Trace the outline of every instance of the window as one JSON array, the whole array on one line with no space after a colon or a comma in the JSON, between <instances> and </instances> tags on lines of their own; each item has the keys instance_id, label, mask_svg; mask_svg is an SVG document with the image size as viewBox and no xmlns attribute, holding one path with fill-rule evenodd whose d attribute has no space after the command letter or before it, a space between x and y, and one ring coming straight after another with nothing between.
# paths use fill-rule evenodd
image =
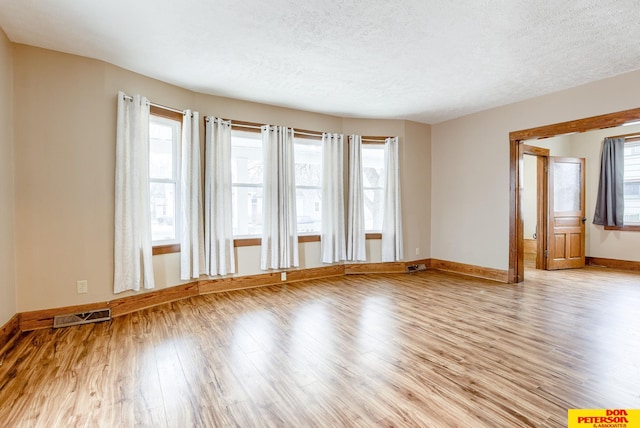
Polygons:
<instances>
[{"instance_id":1,"label":"window","mask_svg":"<svg viewBox=\"0 0 640 428\"><path fill-rule=\"evenodd\" d=\"M365 231L369 233L381 232L382 228L382 221L384 198L384 176L385 172L384 149L384 144L362 144L362 162L363 176L364 198L364 211Z\"/></svg>"},{"instance_id":2,"label":"window","mask_svg":"<svg viewBox=\"0 0 640 428\"><path fill-rule=\"evenodd\" d=\"M150 198L152 241L154 245L179 244L179 216L179 168L181 121L152 114L149 121L149 150Z\"/></svg>"},{"instance_id":3,"label":"window","mask_svg":"<svg viewBox=\"0 0 640 428\"><path fill-rule=\"evenodd\" d=\"M262 140L260 133L232 130L232 148L231 152L232 166L232 187L233 233L234 237L253 237L260 236L262 232L263 168Z\"/></svg>"},{"instance_id":4,"label":"window","mask_svg":"<svg viewBox=\"0 0 640 428\"><path fill-rule=\"evenodd\" d=\"M631 142L624 145L624 225L640 226L640 142Z\"/></svg>"},{"instance_id":5,"label":"window","mask_svg":"<svg viewBox=\"0 0 640 428\"><path fill-rule=\"evenodd\" d=\"M317 139L302 138L296 137L294 141L295 174L296 190L297 230L298 234L315 235L320 234L321 228L322 182L322 141Z\"/></svg>"}]
</instances>

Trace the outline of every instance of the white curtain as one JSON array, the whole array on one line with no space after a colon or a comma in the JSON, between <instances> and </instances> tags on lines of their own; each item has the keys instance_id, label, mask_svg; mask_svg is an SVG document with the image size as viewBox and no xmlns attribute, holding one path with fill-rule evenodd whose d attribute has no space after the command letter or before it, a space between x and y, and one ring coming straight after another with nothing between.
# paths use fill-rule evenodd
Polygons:
<instances>
[{"instance_id":1,"label":"white curtain","mask_svg":"<svg viewBox=\"0 0 640 428\"><path fill-rule=\"evenodd\" d=\"M264 187L263 198L263 224L261 250L261 269L279 269L299 266L298 255L295 174L293 138L293 130L285 127L265 125L261 127L264 159L263 183Z\"/></svg>"},{"instance_id":2,"label":"white curtain","mask_svg":"<svg viewBox=\"0 0 640 428\"><path fill-rule=\"evenodd\" d=\"M321 256L323 263L332 263L341 261L346 259L346 245L344 215L344 170L343 165L344 149L343 144L344 138L342 134L324 133L322 138L323 154L322 197Z\"/></svg>"},{"instance_id":3,"label":"white curtain","mask_svg":"<svg viewBox=\"0 0 640 428\"><path fill-rule=\"evenodd\" d=\"M205 245L206 273L210 275L224 275L235 272L235 257L232 224L232 186L231 163L231 122L209 116L206 121L205 156Z\"/></svg>"},{"instance_id":4,"label":"white curtain","mask_svg":"<svg viewBox=\"0 0 640 428\"><path fill-rule=\"evenodd\" d=\"M383 262L394 261L400 261L403 257L403 238L400 183L398 145L398 138L394 137L385 139L385 147L384 151L385 161L384 204L382 226L381 259Z\"/></svg>"},{"instance_id":5,"label":"white curtain","mask_svg":"<svg viewBox=\"0 0 640 428\"><path fill-rule=\"evenodd\" d=\"M180 191L181 199L180 222L181 228L180 241L181 245L180 260L180 279L185 280L196 278L205 273L204 240L202 210L201 165L199 129L199 113L186 110L183 117L182 130L181 172Z\"/></svg>"},{"instance_id":6,"label":"white curtain","mask_svg":"<svg viewBox=\"0 0 640 428\"><path fill-rule=\"evenodd\" d=\"M114 246L114 294L129 290L139 291L141 282L145 289L154 288L154 278L153 274L149 176L149 103L147 99L139 95L128 97L121 90L118 94L117 109L116 159L115 186L115 223Z\"/></svg>"},{"instance_id":7,"label":"white curtain","mask_svg":"<svg viewBox=\"0 0 640 428\"><path fill-rule=\"evenodd\" d=\"M348 218L347 253L347 260L352 261L365 261L366 259L364 212L364 195L362 161L361 136L357 135L351 135L349 145L349 173Z\"/></svg>"}]
</instances>

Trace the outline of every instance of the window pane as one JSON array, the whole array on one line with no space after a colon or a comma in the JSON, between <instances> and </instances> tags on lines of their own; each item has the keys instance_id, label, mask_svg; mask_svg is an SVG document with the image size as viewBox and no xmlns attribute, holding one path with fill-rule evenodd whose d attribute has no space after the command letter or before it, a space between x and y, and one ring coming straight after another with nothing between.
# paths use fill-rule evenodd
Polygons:
<instances>
[{"instance_id":1,"label":"window pane","mask_svg":"<svg viewBox=\"0 0 640 428\"><path fill-rule=\"evenodd\" d=\"M151 117L149 126L150 140L150 165L150 178L155 179L174 179L176 166L175 157L178 144L174 144L174 136L177 141L177 128L180 125L175 121L157 117Z\"/></svg>"},{"instance_id":2,"label":"window pane","mask_svg":"<svg viewBox=\"0 0 640 428\"><path fill-rule=\"evenodd\" d=\"M296 189L297 230L300 233L306 233L319 234L321 230L321 204L322 192L320 188L312 189L300 189Z\"/></svg>"},{"instance_id":3,"label":"window pane","mask_svg":"<svg viewBox=\"0 0 640 428\"><path fill-rule=\"evenodd\" d=\"M363 184L365 188L372 187L382 188L384 184L384 171L385 167L384 162L384 145L362 145Z\"/></svg>"},{"instance_id":4,"label":"window pane","mask_svg":"<svg viewBox=\"0 0 640 428\"><path fill-rule=\"evenodd\" d=\"M363 173L364 195L364 206L365 228L366 232L380 232L382 229L382 217L384 200L383 197L383 192L385 168L384 157L384 146L376 144L366 144L362 146L362 161Z\"/></svg>"},{"instance_id":5,"label":"window pane","mask_svg":"<svg viewBox=\"0 0 640 428\"><path fill-rule=\"evenodd\" d=\"M581 164L575 163L558 163L554 163L554 210L557 212L562 212L579 211L581 207Z\"/></svg>"},{"instance_id":6,"label":"window pane","mask_svg":"<svg viewBox=\"0 0 640 428\"><path fill-rule=\"evenodd\" d=\"M364 194L364 208L365 230L369 232L378 232L382 230L382 215L383 211L382 208L384 203L383 196L384 198L383 189L365 189Z\"/></svg>"},{"instance_id":7,"label":"window pane","mask_svg":"<svg viewBox=\"0 0 640 428\"><path fill-rule=\"evenodd\" d=\"M624 186L624 224L635 225L640 225L640 143L626 143L624 153L625 153L624 174L625 185Z\"/></svg>"},{"instance_id":8,"label":"window pane","mask_svg":"<svg viewBox=\"0 0 640 428\"><path fill-rule=\"evenodd\" d=\"M322 178L322 148L320 140L313 140L296 138L294 146L295 168L295 174L296 186L313 186L320 187Z\"/></svg>"},{"instance_id":9,"label":"window pane","mask_svg":"<svg viewBox=\"0 0 640 428\"><path fill-rule=\"evenodd\" d=\"M233 236L260 236L262 231L263 167L263 159L261 134L232 130L232 137L231 164L232 170L232 200Z\"/></svg>"},{"instance_id":10,"label":"window pane","mask_svg":"<svg viewBox=\"0 0 640 428\"><path fill-rule=\"evenodd\" d=\"M174 240L177 238L176 231L176 221L175 191L176 187L175 183L159 183L153 182L150 185L151 205L152 241L163 241Z\"/></svg>"},{"instance_id":11,"label":"window pane","mask_svg":"<svg viewBox=\"0 0 640 428\"><path fill-rule=\"evenodd\" d=\"M232 133L232 149L231 153L232 161L232 183L257 184L262 184L263 178L263 167L262 144L260 134L234 131Z\"/></svg>"},{"instance_id":12,"label":"window pane","mask_svg":"<svg viewBox=\"0 0 640 428\"><path fill-rule=\"evenodd\" d=\"M262 229L262 205L263 191L262 187L255 187L233 186L232 191L233 219L233 236L257 236L261 235Z\"/></svg>"}]
</instances>

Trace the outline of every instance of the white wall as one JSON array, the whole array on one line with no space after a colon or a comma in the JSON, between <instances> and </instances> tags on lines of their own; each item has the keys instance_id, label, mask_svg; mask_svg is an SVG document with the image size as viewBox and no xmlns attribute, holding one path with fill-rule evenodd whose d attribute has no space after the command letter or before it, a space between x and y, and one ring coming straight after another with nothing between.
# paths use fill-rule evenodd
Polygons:
<instances>
[{"instance_id":1,"label":"white wall","mask_svg":"<svg viewBox=\"0 0 640 428\"><path fill-rule=\"evenodd\" d=\"M13 74L12 45L0 27L0 326L7 322L17 312L16 301L14 219L14 174L13 159L14 155L13 132Z\"/></svg>"},{"instance_id":2,"label":"white wall","mask_svg":"<svg viewBox=\"0 0 640 428\"><path fill-rule=\"evenodd\" d=\"M437 124L432 126L432 177L431 256L435 258L504 270L508 270L509 208L509 132L640 107L640 71L619 76L509 105L488 110Z\"/></svg>"}]
</instances>

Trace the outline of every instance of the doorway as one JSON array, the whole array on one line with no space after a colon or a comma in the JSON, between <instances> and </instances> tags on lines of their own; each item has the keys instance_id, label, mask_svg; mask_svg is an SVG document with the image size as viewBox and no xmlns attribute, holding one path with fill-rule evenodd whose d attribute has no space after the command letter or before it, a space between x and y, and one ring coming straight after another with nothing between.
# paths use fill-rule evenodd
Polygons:
<instances>
[{"instance_id":1,"label":"doorway","mask_svg":"<svg viewBox=\"0 0 640 428\"><path fill-rule=\"evenodd\" d=\"M533 147L529 145L521 144L523 154L522 183L521 181L524 260L525 266L548 270L583 268L585 264L585 246L586 242L585 225L586 166L585 159L566 156L549 156L552 148L556 154L567 154L561 152L556 144L549 145L545 148Z\"/></svg>"},{"instance_id":2,"label":"doorway","mask_svg":"<svg viewBox=\"0 0 640 428\"><path fill-rule=\"evenodd\" d=\"M509 259L508 282L517 283L524 281L524 230L522 212L521 178L524 153L521 150L522 142L527 140L552 137L557 135L589 131L619 126L629 122L637 122L640 118L640 108L630 110L545 126L518 131L510 132L510 181L509 248Z\"/></svg>"}]
</instances>

